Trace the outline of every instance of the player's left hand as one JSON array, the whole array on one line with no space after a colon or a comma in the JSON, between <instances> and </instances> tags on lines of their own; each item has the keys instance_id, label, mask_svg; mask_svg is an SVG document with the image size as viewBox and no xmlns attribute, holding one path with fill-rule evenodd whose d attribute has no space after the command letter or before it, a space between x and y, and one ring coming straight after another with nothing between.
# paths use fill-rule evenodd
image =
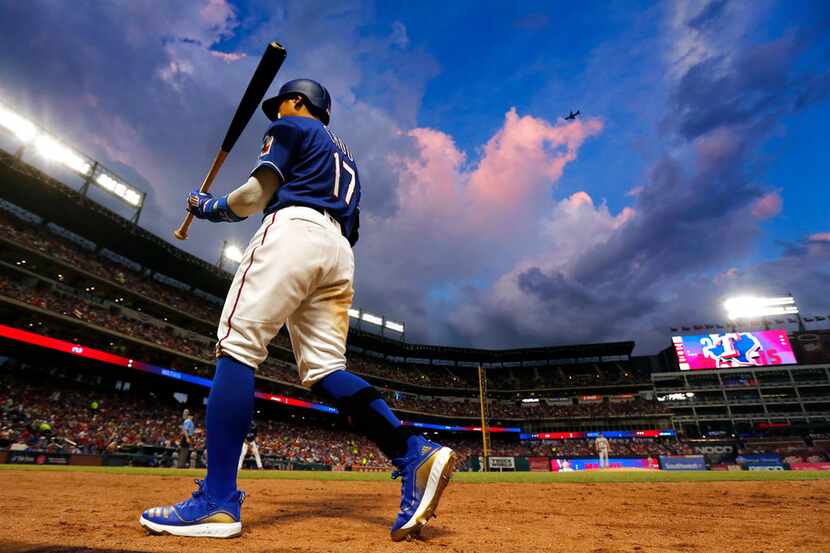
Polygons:
<instances>
[{"instance_id":1,"label":"player's left hand","mask_svg":"<svg viewBox=\"0 0 830 553\"><path fill-rule=\"evenodd\" d=\"M229 207L227 201L227 196L216 198L211 193L205 193L197 189L188 194L187 203L188 210L197 218L207 220L213 222L236 222L245 219L236 215Z\"/></svg>"}]
</instances>

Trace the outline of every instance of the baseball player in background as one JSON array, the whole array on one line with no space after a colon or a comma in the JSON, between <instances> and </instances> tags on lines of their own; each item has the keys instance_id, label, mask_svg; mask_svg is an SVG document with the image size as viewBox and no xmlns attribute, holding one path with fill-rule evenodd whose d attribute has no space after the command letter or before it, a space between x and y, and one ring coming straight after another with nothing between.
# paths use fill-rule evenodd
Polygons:
<instances>
[{"instance_id":1,"label":"baseball player in background","mask_svg":"<svg viewBox=\"0 0 830 553\"><path fill-rule=\"evenodd\" d=\"M255 421L251 420L250 426L243 442L241 454L239 458L238 470L241 470L244 462L244 460L249 448L253 454L258 469L263 469L263 466L256 441L256 436L257 430Z\"/></svg>"},{"instance_id":2,"label":"baseball player in background","mask_svg":"<svg viewBox=\"0 0 830 553\"><path fill-rule=\"evenodd\" d=\"M599 434L595 441L595 447L596 447L599 459L599 465L601 469L609 467L609 462L608 458L609 452L609 443L608 439L601 434Z\"/></svg>"},{"instance_id":3,"label":"baseball player in background","mask_svg":"<svg viewBox=\"0 0 830 553\"><path fill-rule=\"evenodd\" d=\"M268 343L287 322L301 383L330 400L357 431L370 438L397 468L391 476L403 478L400 510L390 529L393 541L417 534L434 512L455 465L454 451L406 431L378 392L364 380L346 370L346 343L353 292L354 259L352 249L358 238L361 187L356 161L349 147L328 128L331 104L329 92L315 80L299 79L283 84L278 95L263 102L262 109L272 122L264 136L258 161L246 183L221 198L194 190L186 203L195 217L215 222L237 222L262 211L263 221L247 247L231 285L217 331L216 370L207 405L206 422L208 457L207 475L190 498L175 505L148 509L140 516L140 524L152 533L167 533L183 536L230 537L241 534L241 505L245 494L237 489L238 457L253 414L255 369L266 359Z\"/></svg>"}]
</instances>

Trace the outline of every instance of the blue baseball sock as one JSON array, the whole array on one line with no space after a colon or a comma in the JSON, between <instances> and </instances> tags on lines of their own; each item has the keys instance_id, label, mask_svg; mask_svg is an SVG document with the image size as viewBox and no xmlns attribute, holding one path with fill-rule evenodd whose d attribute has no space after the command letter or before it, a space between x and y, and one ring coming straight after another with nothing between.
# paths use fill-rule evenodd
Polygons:
<instances>
[{"instance_id":1,"label":"blue baseball sock","mask_svg":"<svg viewBox=\"0 0 830 553\"><path fill-rule=\"evenodd\" d=\"M208 398L206 420L208 463L206 486L209 496L216 500L223 500L236 490L237 469L244 438L247 432L253 415L254 397L254 369L227 356L222 356L217 361L213 384Z\"/></svg>"},{"instance_id":2,"label":"blue baseball sock","mask_svg":"<svg viewBox=\"0 0 830 553\"><path fill-rule=\"evenodd\" d=\"M314 391L327 397L333 401L342 415L349 418L352 426L373 441L389 459L403 458L407 450L407 438L410 434L402 426L400 421L374 388L362 378L345 370L338 370L317 382L313 387Z\"/></svg>"}]
</instances>

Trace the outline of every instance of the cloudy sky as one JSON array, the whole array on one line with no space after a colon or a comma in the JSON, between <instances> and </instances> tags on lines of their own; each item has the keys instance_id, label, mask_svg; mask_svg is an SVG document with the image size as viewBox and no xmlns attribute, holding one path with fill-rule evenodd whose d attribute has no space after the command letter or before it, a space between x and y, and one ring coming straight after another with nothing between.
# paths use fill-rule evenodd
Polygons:
<instances>
[{"instance_id":1,"label":"cloudy sky","mask_svg":"<svg viewBox=\"0 0 830 553\"><path fill-rule=\"evenodd\" d=\"M830 314L830 25L830 4L822 1L592 2L423 2L393 3L308 1L69 2L34 1L0 3L0 99L149 192L142 225L167 238L182 216L184 193L200 183L261 52L271 39L284 43L290 54L274 86L303 75L321 80L334 95L332 128L350 144L361 170L364 198L355 305L406 322L410 340L488 347L543 345L634 339L641 354L668 346L669 326L722 320L720 301L733 292L794 293L804 313ZM255 159L267 119L258 113L238 143L213 189L224 193L242 182ZM214 262L223 239L244 245L257 224L251 220L237 225L197 224L183 248ZM573 123L561 117L578 108L584 115Z\"/></svg>"}]
</instances>

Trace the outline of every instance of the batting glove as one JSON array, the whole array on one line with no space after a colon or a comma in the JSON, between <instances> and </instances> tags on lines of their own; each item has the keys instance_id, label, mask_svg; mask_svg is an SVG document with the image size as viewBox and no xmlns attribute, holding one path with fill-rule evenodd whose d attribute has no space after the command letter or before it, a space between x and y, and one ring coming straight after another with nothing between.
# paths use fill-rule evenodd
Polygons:
<instances>
[{"instance_id":1,"label":"batting glove","mask_svg":"<svg viewBox=\"0 0 830 553\"><path fill-rule=\"evenodd\" d=\"M215 198L211 194L195 190L188 194L187 201L188 211L193 214L196 218L203 219L213 222L237 222L246 219L246 217L240 217L233 212L228 204L228 195Z\"/></svg>"}]
</instances>

